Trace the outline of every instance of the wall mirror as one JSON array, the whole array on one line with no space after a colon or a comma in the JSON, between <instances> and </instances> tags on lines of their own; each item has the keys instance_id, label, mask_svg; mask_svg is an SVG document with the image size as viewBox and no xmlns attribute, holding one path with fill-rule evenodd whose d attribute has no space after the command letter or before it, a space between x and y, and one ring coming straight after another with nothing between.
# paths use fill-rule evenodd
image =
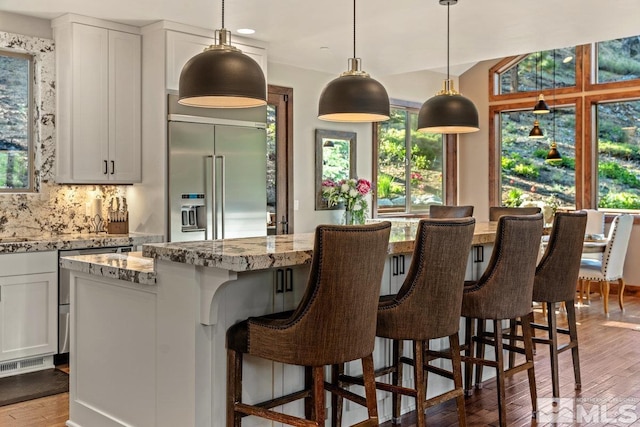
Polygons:
<instances>
[{"instance_id":1,"label":"wall mirror","mask_svg":"<svg viewBox=\"0 0 640 427\"><path fill-rule=\"evenodd\" d=\"M339 209L340 206L329 207L327 201L322 198L322 181L329 179L337 182L343 179L353 178L357 178L356 167L356 133L330 130L316 129L315 138L316 142L315 175L316 203L316 210Z\"/></svg>"}]
</instances>

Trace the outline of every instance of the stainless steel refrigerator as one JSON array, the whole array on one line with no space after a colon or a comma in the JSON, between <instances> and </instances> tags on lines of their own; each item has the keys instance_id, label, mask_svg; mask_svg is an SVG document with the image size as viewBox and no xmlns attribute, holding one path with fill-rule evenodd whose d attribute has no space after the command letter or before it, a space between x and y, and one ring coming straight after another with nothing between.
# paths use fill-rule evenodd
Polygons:
<instances>
[{"instance_id":1,"label":"stainless steel refrigerator","mask_svg":"<svg viewBox=\"0 0 640 427\"><path fill-rule=\"evenodd\" d=\"M263 236L267 234L266 206L266 109L227 110L223 111L180 106L175 95L169 95L169 114L168 118L169 154L168 163L169 241L185 241L242 237ZM250 120L265 117L262 121Z\"/></svg>"}]
</instances>

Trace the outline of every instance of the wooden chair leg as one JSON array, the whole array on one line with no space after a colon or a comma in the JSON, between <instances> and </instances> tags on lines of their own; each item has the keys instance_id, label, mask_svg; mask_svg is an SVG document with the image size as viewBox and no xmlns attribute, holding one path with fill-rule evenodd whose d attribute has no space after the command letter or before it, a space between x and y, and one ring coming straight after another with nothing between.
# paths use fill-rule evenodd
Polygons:
<instances>
[{"instance_id":1,"label":"wooden chair leg","mask_svg":"<svg viewBox=\"0 0 640 427\"><path fill-rule=\"evenodd\" d=\"M515 336L517 332L517 324L516 319L510 319L509 322L510 327L509 328L509 333L511 336ZM516 353L512 351L509 351L508 356L508 367L509 369L514 367L515 365L515 359ZM515 346L516 342L514 339L509 339L509 342L508 342L510 346Z\"/></svg>"},{"instance_id":2,"label":"wooden chair leg","mask_svg":"<svg viewBox=\"0 0 640 427\"><path fill-rule=\"evenodd\" d=\"M535 376L533 348L532 335L531 331L532 329L531 324L533 321L533 313L529 313L526 317L521 319L525 352L526 362L529 366L527 370L531 401L532 405L532 417L537 418L537 396ZM550 308L549 311L555 318L555 311Z\"/></svg>"},{"instance_id":3,"label":"wooden chair leg","mask_svg":"<svg viewBox=\"0 0 640 427\"><path fill-rule=\"evenodd\" d=\"M461 361L459 340L458 333L449 336L449 345L452 362L452 369L454 385L454 389L463 391L463 385ZM456 399L458 419L458 423L459 427L466 427L466 415L465 408L464 395L462 392Z\"/></svg>"},{"instance_id":4,"label":"wooden chair leg","mask_svg":"<svg viewBox=\"0 0 640 427\"><path fill-rule=\"evenodd\" d=\"M359 426L377 426L379 423L378 419L375 374L372 354L370 354L362 359L362 365L364 385L368 414L368 422L362 423L358 423Z\"/></svg>"},{"instance_id":5,"label":"wooden chair leg","mask_svg":"<svg viewBox=\"0 0 640 427\"><path fill-rule=\"evenodd\" d=\"M313 403L313 408L312 419L317 423L318 427L324 427L325 423L325 400L324 377L324 366L315 366L311 368L313 381L312 389Z\"/></svg>"},{"instance_id":6,"label":"wooden chair leg","mask_svg":"<svg viewBox=\"0 0 640 427\"><path fill-rule=\"evenodd\" d=\"M484 359L485 355L485 345L482 340L484 334L486 330L486 321L482 319L477 319L477 331L476 335L479 339L476 350L476 359ZM483 364L477 364L475 367L475 388L479 390L482 386Z\"/></svg>"},{"instance_id":7,"label":"wooden chair leg","mask_svg":"<svg viewBox=\"0 0 640 427\"><path fill-rule=\"evenodd\" d=\"M500 320L494 320L493 323L495 345L494 347L495 351L496 369L496 375L498 398L498 403L499 421L500 427L507 427L506 410L505 374L504 367L503 344L502 329Z\"/></svg>"},{"instance_id":8,"label":"wooden chair leg","mask_svg":"<svg viewBox=\"0 0 640 427\"><path fill-rule=\"evenodd\" d=\"M340 427L342 419L343 399L342 397L335 393L331 393L331 418L333 427ZM337 364L332 366L331 379L334 386L341 387L342 385L339 380L340 375L344 373L344 364Z\"/></svg>"},{"instance_id":9,"label":"wooden chair leg","mask_svg":"<svg viewBox=\"0 0 640 427\"><path fill-rule=\"evenodd\" d=\"M304 398L305 419L315 419L315 412L314 414L315 407L315 400L313 394L309 396ZM304 375L305 389L313 390L314 372L310 366L304 366Z\"/></svg>"},{"instance_id":10,"label":"wooden chair leg","mask_svg":"<svg viewBox=\"0 0 640 427\"><path fill-rule=\"evenodd\" d=\"M575 390L581 390L581 380L579 356L576 315L574 303L573 301L568 301L566 305L567 313L567 318L569 333L572 355L575 384Z\"/></svg>"},{"instance_id":11,"label":"wooden chair leg","mask_svg":"<svg viewBox=\"0 0 640 427\"><path fill-rule=\"evenodd\" d=\"M547 326L548 324L548 337L551 342L549 346L550 352L551 373L552 385L552 396L555 398L559 397L559 384L558 361L558 344L557 321L555 313L555 302L549 302L545 303L548 307Z\"/></svg>"},{"instance_id":12,"label":"wooden chair leg","mask_svg":"<svg viewBox=\"0 0 640 427\"><path fill-rule=\"evenodd\" d=\"M392 355L393 359L392 361L394 368L392 375L392 385L401 386L403 381L403 367L400 359L403 353L403 340L393 340L393 346ZM402 396L398 393L392 393L392 424L400 424L401 416L401 404Z\"/></svg>"},{"instance_id":13,"label":"wooden chair leg","mask_svg":"<svg viewBox=\"0 0 640 427\"><path fill-rule=\"evenodd\" d=\"M624 309L624 300L623 302L624 294L624 290L626 285L624 280L625 279L622 278L618 279L618 289L619 287L618 294L618 298L619 306L622 312Z\"/></svg>"},{"instance_id":14,"label":"wooden chair leg","mask_svg":"<svg viewBox=\"0 0 640 427\"><path fill-rule=\"evenodd\" d=\"M426 387L424 363L424 342L419 340L413 341L414 375L414 380L416 392L416 408L417 426L421 427L426 425L425 418Z\"/></svg>"},{"instance_id":15,"label":"wooden chair leg","mask_svg":"<svg viewBox=\"0 0 640 427\"><path fill-rule=\"evenodd\" d=\"M603 302L604 312L605 316L609 317L609 310L608 303L609 299L610 285L609 281L603 281L605 282L601 282L601 286L603 298Z\"/></svg>"},{"instance_id":16,"label":"wooden chair leg","mask_svg":"<svg viewBox=\"0 0 640 427\"><path fill-rule=\"evenodd\" d=\"M471 396L472 392L472 383L473 367L473 363L468 360L473 354L473 338L474 319L466 317L465 320L465 356L467 359L465 362L465 374L464 381L465 395Z\"/></svg>"},{"instance_id":17,"label":"wooden chair leg","mask_svg":"<svg viewBox=\"0 0 640 427\"><path fill-rule=\"evenodd\" d=\"M578 279L577 285L578 297L578 301L579 305L583 306L583 298L584 284L584 280L582 279Z\"/></svg>"},{"instance_id":18,"label":"wooden chair leg","mask_svg":"<svg viewBox=\"0 0 640 427\"><path fill-rule=\"evenodd\" d=\"M241 415L235 412L235 403L241 403L242 399L242 366L243 356L242 354L232 350L227 350L227 398L226 421L227 427L241 427Z\"/></svg>"}]
</instances>

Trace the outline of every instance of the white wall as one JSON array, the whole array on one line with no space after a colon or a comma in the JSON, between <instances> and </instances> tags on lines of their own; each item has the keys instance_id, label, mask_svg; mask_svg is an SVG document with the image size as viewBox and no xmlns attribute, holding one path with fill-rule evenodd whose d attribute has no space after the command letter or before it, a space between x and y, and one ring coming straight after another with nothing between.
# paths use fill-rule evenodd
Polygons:
<instances>
[{"instance_id":1,"label":"white wall","mask_svg":"<svg viewBox=\"0 0 640 427\"><path fill-rule=\"evenodd\" d=\"M474 205L474 215L478 221L488 221L489 199L489 128L488 71L498 60L482 61L460 76L459 92L474 102L479 114L480 132L460 135L458 145L458 200L460 205Z\"/></svg>"},{"instance_id":2,"label":"white wall","mask_svg":"<svg viewBox=\"0 0 640 427\"><path fill-rule=\"evenodd\" d=\"M7 32L29 36L50 39L54 38L50 20L36 18L23 15L0 11L0 30Z\"/></svg>"}]
</instances>

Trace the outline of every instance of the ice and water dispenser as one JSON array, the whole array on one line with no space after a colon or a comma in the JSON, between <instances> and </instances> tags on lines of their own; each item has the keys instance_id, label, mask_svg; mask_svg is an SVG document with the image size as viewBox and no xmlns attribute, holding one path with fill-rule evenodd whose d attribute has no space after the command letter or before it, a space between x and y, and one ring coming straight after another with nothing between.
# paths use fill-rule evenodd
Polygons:
<instances>
[{"instance_id":1,"label":"ice and water dispenser","mask_svg":"<svg viewBox=\"0 0 640 427\"><path fill-rule=\"evenodd\" d=\"M206 229L206 210L205 195L201 193L189 193L187 194L182 194L181 197L182 201L181 206L181 227L183 232L194 231L202 231Z\"/></svg>"}]
</instances>

